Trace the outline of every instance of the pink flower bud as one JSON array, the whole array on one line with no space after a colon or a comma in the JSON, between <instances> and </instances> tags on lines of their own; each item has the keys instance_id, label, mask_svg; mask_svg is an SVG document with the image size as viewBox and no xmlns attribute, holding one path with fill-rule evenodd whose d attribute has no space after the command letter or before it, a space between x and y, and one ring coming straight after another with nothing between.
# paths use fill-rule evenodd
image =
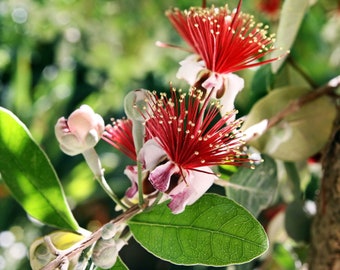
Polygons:
<instances>
[{"instance_id":1,"label":"pink flower bud","mask_svg":"<svg viewBox=\"0 0 340 270\"><path fill-rule=\"evenodd\" d=\"M60 145L61 150L67 154L73 156L84 152L92 148L97 144L101 137L104 131L104 121L102 117L94 112L91 107L87 105L83 105L78 109L76 110L66 119L63 117L60 118L55 126L55 131L56 137Z\"/></svg>"}]
</instances>

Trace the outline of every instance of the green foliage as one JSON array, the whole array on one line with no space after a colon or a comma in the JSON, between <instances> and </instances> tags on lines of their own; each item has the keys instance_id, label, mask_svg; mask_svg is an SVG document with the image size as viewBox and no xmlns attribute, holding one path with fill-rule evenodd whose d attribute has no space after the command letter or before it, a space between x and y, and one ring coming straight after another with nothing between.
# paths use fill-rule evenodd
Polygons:
<instances>
[{"instance_id":1,"label":"green foliage","mask_svg":"<svg viewBox=\"0 0 340 270\"><path fill-rule=\"evenodd\" d=\"M240 168L236 173L232 175L227 184L226 191L227 197L237 202L248 210L256 217L260 212L262 210L268 207L273 201L276 194L278 185L277 176L277 170L275 161L271 158L269 156L263 155L263 162L256 166L254 170L247 168Z\"/></svg>"},{"instance_id":2,"label":"green foliage","mask_svg":"<svg viewBox=\"0 0 340 270\"><path fill-rule=\"evenodd\" d=\"M321 150L329 138L336 112L336 108L328 97L322 97L305 105L295 112L285 117L283 121L269 130L259 138L249 143L260 151L278 159L290 161L294 161L303 160L311 156ZM310 90L304 87L292 86L277 89L273 91L265 97L260 100L254 105L245 122L243 128L245 129L261 121L261 120L270 118L285 108L292 100L296 99L309 92Z\"/></svg>"},{"instance_id":3,"label":"green foliage","mask_svg":"<svg viewBox=\"0 0 340 270\"><path fill-rule=\"evenodd\" d=\"M168 80L186 90L188 85L175 78L178 62L187 53L179 50L158 48L153 44L156 40L183 45L164 16L164 10L174 6L184 9L201 4L197 0L175 1L136 1L132 0L100 1L89 0L79 1L36 1L32 0L16 1L4 0L0 5L0 105L7 109L0 109L0 204L2 208L0 230L16 233L16 243L28 245L37 237L45 233L46 227L39 227L29 221L19 204L31 215L46 224L74 230L79 228L70 210L52 164L60 177L78 221L82 227L92 230L97 224L106 222L116 214L112 201L102 197L104 193L93 179L91 172L79 156L72 159L62 154L55 139L53 128L57 118L68 115L75 108L86 102L107 119L123 116L123 98L128 91L142 87L159 91L169 88ZM261 211L260 219L271 203L287 205L285 221L276 226L284 228L288 236L271 239L271 247L263 264L266 269L294 269L306 260L295 253L296 241L308 242L311 217L303 200L303 182L299 165L322 148L328 138L336 107L325 97L303 107L298 113L293 113L252 143L263 155L264 161L253 170L223 166L221 172L227 186L226 195L256 215ZM272 1L254 1L243 1L241 10L255 15L255 21L269 24L269 33L277 32L276 45L283 48L272 55L279 56L290 50L287 62L283 65L285 59L256 69L241 71L239 75L245 79L245 88L237 97L238 117L249 113L244 128L273 116L293 100L340 74L339 39L340 28L337 2L332 0L302 1L283 0L279 17L273 17L257 9L260 2ZM262 228L248 212L228 199L208 195L178 216L171 214L164 203L132 219L129 224L138 241L155 255L175 263L216 265L247 261L264 252L267 244ZM122 172L130 160L114 153L110 147L101 143L97 148L108 178L110 186L122 197L130 183ZM5 269L28 269L26 259L11 258L10 251L14 246L5 247L0 240L0 263L6 260ZM236 227L243 220L255 225L261 237L254 242L248 242L247 227ZM314 170L307 198L313 200L320 183L319 175ZM226 4L233 10L239 0L211 0L206 3L218 6ZM219 231L223 220L232 233L229 237ZM112 269L127 270L127 266L119 259ZM235 265L233 269L254 269L254 264ZM281 176L280 160L289 160L283 164L289 177ZM211 248L222 259L207 258ZM311 171L307 166L303 172L305 178L310 177ZM265 220L266 226L278 221L271 217ZM246 258L241 256L243 249L253 253ZM141 250L131 247L131 258ZM6 186L19 203L15 203L8 194ZM180 254L180 244L184 244L186 253ZM191 225L206 225L202 231ZM185 267L171 266L171 270ZM49 160L39 146L48 154ZM214 235L213 240L206 235ZM230 249L228 243L234 243Z\"/></svg>"},{"instance_id":4,"label":"green foliage","mask_svg":"<svg viewBox=\"0 0 340 270\"><path fill-rule=\"evenodd\" d=\"M282 48L282 51L276 51L272 54L275 56L278 56L286 51L290 50L294 42L300 27L302 21L309 4L309 0L302 0L298 1L294 0L285 0L282 8L280 20L277 32L277 36L276 45L278 48ZM273 73L277 73L283 63L285 58L282 59L271 64Z\"/></svg>"},{"instance_id":5,"label":"green foliage","mask_svg":"<svg viewBox=\"0 0 340 270\"><path fill-rule=\"evenodd\" d=\"M307 203L301 200L295 200L288 204L286 211L285 222L285 227L287 232L290 237L298 242L303 242L308 243L310 239L310 229L312 221L312 214L308 208Z\"/></svg>"},{"instance_id":6,"label":"green foliage","mask_svg":"<svg viewBox=\"0 0 340 270\"><path fill-rule=\"evenodd\" d=\"M22 122L14 115L9 111L0 107L0 171L2 180L6 183L12 194L25 210L28 214L42 222L48 224L62 228L74 230L78 230L78 225L73 216L66 201L62 188L56 174L47 157L44 153L32 138L29 132Z\"/></svg>"},{"instance_id":7,"label":"green foliage","mask_svg":"<svg viewBox=\"0 0 340 270\"><path fill-rule=\"evenodd\" d=\"M233 201L221 196L211 194L207 194L194 204L186 208L184 212L177 215L173 215L165 203L156 206L150 211L139 214L133 218L128 223L135 238L142 246L155 255L165 260L178 264L190 265L197 264L216 266L225 266L231 264L237 264L246 262L261 255L267 250L268 242L266 235L262 227L254 217L242 207Z\"/></svg>"}]
</instances>

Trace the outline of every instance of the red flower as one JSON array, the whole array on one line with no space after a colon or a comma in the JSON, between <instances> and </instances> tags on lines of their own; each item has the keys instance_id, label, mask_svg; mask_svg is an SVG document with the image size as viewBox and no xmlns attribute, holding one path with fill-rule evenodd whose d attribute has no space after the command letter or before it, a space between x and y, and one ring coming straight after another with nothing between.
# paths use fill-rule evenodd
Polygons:
<instances>
[{"instance_id":1,"label":"red flower","mask_svg":"<svg viewBox=\"0 0 340 270\"><path fill-rule=\"evenodd\" d=\"M264 13L270 16L271 16L275 17L278 13L280 8L281 2L281 0L260 0L258 4L260 10Z\"/></svg>"},{"instance_id":2,"label":"red flower","mask_svg":"<svg viewBox=\"0 0 340 270\"><path fill-rule=\"evenodd\" d=\"M145 118L147 119L146 128L148 135L156 141L166 153L169 159L182 170L196 170L200 167L226 164L235 165L240 165L249 159L241 155L239 149L244 143L237 129L242 123L238 120L230 122L229 120L235 115L235 110L218 119L220 112L219 104L210 104L208 99L202 99L202 95L192 90L188 93L183 93L172 88L170 99L163 93L159 97L155 94L150 100L150 113L146 113Z\"/></svg>"},{"instance_id":3,"label":"red flower","mask_svg":"<svg viewBox=\"0 0 340 270\"><path fill-rule=\"evenodd\" d=\"M233 72L247 68L262 65L273 61L278 58L269 59L261 62L256 61L275 49L273 36L268 34L267 27L260 23L255 23L252 16L240 11L242 1L240 1L235 11L230 11L227 6L216 8L213 6L209 8L195 7L182 11L176 8L166 12L170 21L181 36L189 45L194 53L198 54L204 61L207 69L220 74L224 74Z\"/></svg>"},{"instance_id":4,"label":"red flower","mask_svg":"<svg viewBox=\"0 0 340 270\"><path fill-rule=\"evenodd\" d=\"M103 138L105 140L134 160L138 159L143 165L143 194L149 194L155 191L164 192L171 200L169 207L173 213L179 213L183 211L186 205L192 204L204 194L214 182L217 177L211 169L211 166L224 164L239 165L250 162L250 158L239 149L245 144L242 140L243 135L237 130L241 124L239 120L233 121L236 112L232 111L220 118L220 107L218 103L211 104L209 100L210 94L204 100L202 91L192 89L189 93L183 93L179 90L171 89L171 97L163 93L159 95L152 93L147 94L145 110L139 111L145 120L145 131L146 135L144 144L136 157L132 134L132 122L128 120L118 120L107 126ZM137 194L137 168L129 165L124 172L132 182L131 188L127 190L126 196L132 200Z\"/></svg>"}]
</instances>

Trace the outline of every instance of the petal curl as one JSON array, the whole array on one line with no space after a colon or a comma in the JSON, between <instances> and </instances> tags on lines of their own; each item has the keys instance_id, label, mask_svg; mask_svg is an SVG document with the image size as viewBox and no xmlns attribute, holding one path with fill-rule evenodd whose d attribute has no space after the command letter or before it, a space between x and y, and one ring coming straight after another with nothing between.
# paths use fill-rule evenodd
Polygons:
<instances>
[{"instance_id":1,"label":"petal curl","mask_svg":"<svg viewBox=\"0 0 340 270\"><path fill-rule=\"evenodd\" d=\"M150 172L149 179L151 183L154 187L156 189L163 192L167 191L170 185L171 177L175 174L180 174L180 170L179 169L172 161L169 161L164 164L157 166L154 170Z\"/></svg>"},{"instance_id":2,"label":"petal curl","mask_svg":"<svg viewBox=\"0 0 340 270\"><path fill-rule=\"evenodd\" d=\"M202 167L199 171L187 170L188 173L186 177L186 182L183 181L172 190L169 194L172 199L168 205L172 212L176 214L183 212L185 209L186 205L191 205L195 202L211 187L214 182L216 178L212 171L209 167Z\"/></svg>"}]
</instances>

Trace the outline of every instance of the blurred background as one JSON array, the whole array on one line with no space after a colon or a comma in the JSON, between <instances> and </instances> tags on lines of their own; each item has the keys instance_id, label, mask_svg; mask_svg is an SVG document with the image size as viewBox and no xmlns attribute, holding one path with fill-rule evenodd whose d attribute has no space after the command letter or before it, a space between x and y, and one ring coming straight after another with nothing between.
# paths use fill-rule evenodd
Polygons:
<instances>
[{"instance_id":1,"label":"blurred background","mask_svg":"<svg viewBox=\"0 0 340 270\"><path fill-rule=\"evenodd\" d=\"M186 87L175 76L179 62L188 54L179 50L159 48L154 45L157 40L178 45L183 44L164 15L165 10L171 7L187 8L193 5L200 5L202 1L192 0L143 1L129 0L0 0L0 105L14 112L27 126L35 139L48 155L60 178L69 202L80 225L92 231L115 216L114 205L96 183L81 156L68 157L60 151L54 135L54 125L59 117L68 115L82 104L88 104L109 123L111 117L120 118L124 116L122 105L126 92L139 88L161 91L167 91L171 80L175 86ZM307 13L291 54L307 74L318 85L324 83L340 70L340 17L339 3L334 0L315 1ZM0 270L30 269L27 255L28 247L34 239L50 232L52 229L31 219L14 200L0 179ZM122 197L130 183L123 174L124 167L131 162L104 141L97 146L111 187ZM209 269L202 266L182 267L163 262L149 254L132 242L122 252L122 258L131 269ZM258 0L243 2L243 11L254 14L255 20L265 22L274 33L278 23L280 7L283 1L275 0ZM246 81L246 88L238 98L237 105L241 116L247 113L255 102L267 93L265 88L254 91L254 76L257 70L248 70L241 73ZM283 246L277 250L278 267L273 269L298 269L300 257ZM214 0L207 4L224 5L226 1ZM236 7L238 1L232 0L227 2L231 8Z\"/></svg>"}]
</instances>

